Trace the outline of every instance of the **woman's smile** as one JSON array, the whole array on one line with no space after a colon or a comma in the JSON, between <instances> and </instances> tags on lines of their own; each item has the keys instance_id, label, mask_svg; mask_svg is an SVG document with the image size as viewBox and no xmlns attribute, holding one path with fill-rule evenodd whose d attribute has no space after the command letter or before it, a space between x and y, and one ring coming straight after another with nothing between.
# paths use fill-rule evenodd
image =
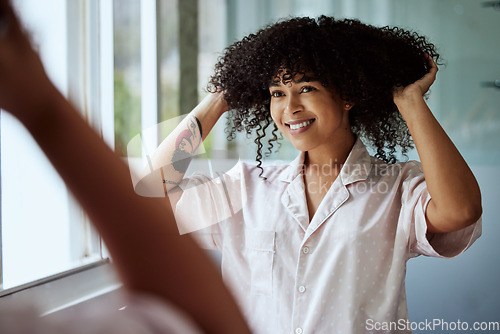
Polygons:
<instances>
[{"instance_id":1,"label":"woman's smile","mask_svg":"<svg viewBox=\"0 0 500 334\"><path fill-rule=\"evenodd\" d=\"M285 123L285 124L289 129L289 133L292 135L297 135L306 131L310 128L315 120L316 119L307 119L309 120L305 120L291 121Z\"/></svg>"}]
</instances>

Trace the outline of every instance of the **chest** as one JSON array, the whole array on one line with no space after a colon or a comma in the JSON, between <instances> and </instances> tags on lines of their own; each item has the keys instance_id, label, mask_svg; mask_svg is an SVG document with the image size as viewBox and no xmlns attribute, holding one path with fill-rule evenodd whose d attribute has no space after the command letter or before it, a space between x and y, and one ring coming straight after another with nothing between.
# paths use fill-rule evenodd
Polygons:
<instances>
[{"instance_id":1,"label":"chest","mask_svg":"<svg viewBox=\"0 0 500 334\"><path fill-rule=\"evenodd\" d=\"M335 180L338 175L323 176L325 175L310 175L304 174L303 178L304 186L304 191L309 219L309 221L312 221L320 205L324 201L325 197Z\"/></svg>"},{"instance_id":2,"label":"chest","mask_svg":"<svg viewBox=\"0 0 500 334\"><path fill-rule=\"evenodd\" d=\"M319 228L323 229L328 226L329 233L340 234L362 230L378 222L397 219L401 205L392 191L386 192L376 191L371 189L368 182L359 182L345 186L339 176L332 184L316 183L309 182L308 188L302 177L296 179L279 187L275 186L264 187L265 183L257 190L248 194L244 207L241 213L241 220L247 228L258 230L275 231L290 231L295 228L301 230L305 236L311 235Z\"/></svg>"}]
</instances>

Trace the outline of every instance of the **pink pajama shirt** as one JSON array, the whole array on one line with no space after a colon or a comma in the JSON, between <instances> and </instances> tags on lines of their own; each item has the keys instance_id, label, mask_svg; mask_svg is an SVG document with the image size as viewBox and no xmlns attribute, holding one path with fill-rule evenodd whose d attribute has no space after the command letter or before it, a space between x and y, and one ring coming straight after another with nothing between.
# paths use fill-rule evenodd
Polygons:
<instances>
[{"instance_id":1,"label":"pink pajama shirt","mask_svg":"<svg viewBox=\"0 0 500 334\"><path fill-rule=\"evenodd\" d=\"M405 286L406 263L410 258L420 255L439 257L454 257L466 249L481 235L481 221L457 232L433 235L426 232L425 210L430 198L420 163L415 161L393 164L387 164L369 155L363 143L358 139L335 181L329 189L311 221L308 214L302 170L304 153L288 165L264 166L266 181L258 177L260 170L253 165L241 162L221 177L213 179L202 175L196 175L183 181L184 192L176 207L176 217L181 233L194 231L202 247L221 250L223 277L238 301L254 333L367 333L367 322L390 322L408 319Z\"/></svg>"}]
</instances>

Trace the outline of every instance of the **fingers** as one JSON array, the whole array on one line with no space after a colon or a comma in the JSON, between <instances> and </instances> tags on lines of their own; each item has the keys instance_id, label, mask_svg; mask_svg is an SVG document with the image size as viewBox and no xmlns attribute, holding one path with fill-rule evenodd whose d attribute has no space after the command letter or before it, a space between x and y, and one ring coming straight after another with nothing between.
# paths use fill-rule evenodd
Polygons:
<instances>
[{"instance_id":1,"label":"fingers","mask_svg":"<svg viewBox=\"0 0 500 334\"><path fill-rule=\"evenodd\" d=\"M438 71L438 69L437 65L434 60L429 54L425 53L425 55L428 61L430 68L428 73L432 73L435 76Z\"/></svg>"},{"instance_id":2,"label":"fingers","mask_svg":"<svg viewBox=\"0 0 500 334\"><path fill-rule=\"evenodd\" d=\"M9 20L7 14L7 9L8 5L6 0L0 0L0 38L3 38L7 33L9 26Z\"/></svg>"},{"instance_id":3,"label":"fingers","mask_svg":"<svg viewBox=\"0 0 500 334\"><path fill-rule=\"evenodd\" d=\"M0 55L10 53L19 54L31 54L34 50L29 35L24 28L21 21L14 8L11 0L0 0Z\"/></svg>"},{"instance_id":4,"label":"fingers","mask_svg":"<svg viewBox=\"0 0 500 334\"><path fill-rule=\"evenodd\" d=\"M11 13L10 2L7 0L0 0L0 33L3 37L7 32L9 28L10 22Z\"/></svg>"},{"instance_id":5,"label":"fingers","mask_svg":"<svg viewBox=\"0 0 500 334\"><path fill-rule=\"evenodd\" d=\"M21 25L17 16L13 8L10 0L0 0L0 39L9 37L22 35Z\"/></svg>"},{"instance_id":6,"label":"fingers","mask_svg":"<svg viewBox=\"0 0 500 334\"><path fill-rule=\"evenodd\" d=\"M431 56L429 54L425 53L425 57L427 58L429 66L430 67L428 72L421 78L414 83L421 85L422 87L423 94L425 94L435 80L437 76L438 68L435 62Z\"/></svg>"}]
</instances>

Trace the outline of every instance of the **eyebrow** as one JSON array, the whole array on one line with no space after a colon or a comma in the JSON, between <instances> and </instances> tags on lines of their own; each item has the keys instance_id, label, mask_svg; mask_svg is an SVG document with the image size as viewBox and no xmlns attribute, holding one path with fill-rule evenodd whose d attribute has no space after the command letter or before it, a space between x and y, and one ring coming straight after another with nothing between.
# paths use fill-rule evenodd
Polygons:
<instances>
[{"instance_id":1,"label":"eyebrow","mask_svg":"<svg viewBox=\"0 0 500 334\"><path fill-rule=\"evenodd\" d=\"M306 82L313 82L320 81L316 78L311 76L304 75L298 80L293 80L293 83L298 84ZM281 80L277 81L278 82L272 81L269 85L269 87L280 87Z\"/></svg>"}]
</instances>

